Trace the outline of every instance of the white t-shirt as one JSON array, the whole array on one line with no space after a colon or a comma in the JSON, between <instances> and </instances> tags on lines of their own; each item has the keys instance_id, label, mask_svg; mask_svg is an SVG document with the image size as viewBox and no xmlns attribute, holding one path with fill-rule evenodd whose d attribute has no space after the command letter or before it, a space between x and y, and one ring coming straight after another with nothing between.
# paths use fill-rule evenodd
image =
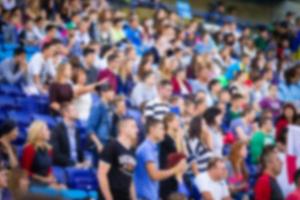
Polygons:
<instances>
[{"instance_id":1,"label":"white t-shirt","mask_svg":"<svg viewBox=\"0 0 300 200\"><path fill-rule=\"evenodd\" d=\"M87 93L82 95L81 95L75 99L74 98L73 105L74 105L76 110L77 110L78 116L79 119L83 121L87 121L89 117L91 108L92 106L92 95L91 93Z\"/></svg>"},{"instance_id":2,"label":"white t-shirt","mask_svg":"<svg viewBox=\"0 0 300 200\"><path fill-rule=\"evenodd\" d=\"M228 187L225 181L216 181L212 180L207 172L206 172L199 174L195 179L195 184L200 193L207 192L209 192L212 196L214 200L221 200L225 198L230 196Z\"/></svg>"}]
</instances>

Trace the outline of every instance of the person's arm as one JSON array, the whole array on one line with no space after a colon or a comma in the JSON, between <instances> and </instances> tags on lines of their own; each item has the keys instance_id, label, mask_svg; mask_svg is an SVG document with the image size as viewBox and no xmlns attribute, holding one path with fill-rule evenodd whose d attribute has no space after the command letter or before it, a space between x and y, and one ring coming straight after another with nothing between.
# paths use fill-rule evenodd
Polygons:
<instances>
[{"instance_id":1,"label":"person's arm","mask_svg":"<svg viewBox=\"0 0 300 200\"><path fill-rule=\"evenodd\" d=\"M201 195L202 195L202 199L205 200L214 200L210 192L202 192Z\"/></svg>"},{"instance_id":2,"label":"person's arm","mask_svg":"<svg viewBox=\"0 0 300 200\"><path fill-rule=\"evenodd\" d=\"M248 137L241 127L236 127L235 132L236 130L237 136L237 138L240 140L244 141L248 141Z\"/></svg>"},{"instance_id":3,"label":"person's arm","mask_svg":"<svg viewBox=\"0 0 300 200\"><path fill-rule=\"evenodd\" d=\"M101 107L99 106L94 106L91 111L88 121L88 128L89 138L96 146L98 152L101 152L103 147L103 146L97 136L96 133L99 123L102 111Z\"/></svg>"},{"instance_id":4,"label":"person's arm","mask_svg":"<svg viewBox=\"0 0 300 200\"><path fill-rule=\"evenodd\" d=\"M130 196L131 200L137 200L136 192L134 183L132 180L130 187Z\"/></svg>"},{"instance_id":5,"label":"person's arm","mask_svg":"<svg viewBox=\"0 0 300 200\"><path fill-rule=\"evenodd\" d=\"M111 165L103 161L100 161L98 172L98 178L100 183L100 188L105 200L113 200L113 199L110 188L108 177L108 173L111 167Z\"/></svg>"}]
</instances>

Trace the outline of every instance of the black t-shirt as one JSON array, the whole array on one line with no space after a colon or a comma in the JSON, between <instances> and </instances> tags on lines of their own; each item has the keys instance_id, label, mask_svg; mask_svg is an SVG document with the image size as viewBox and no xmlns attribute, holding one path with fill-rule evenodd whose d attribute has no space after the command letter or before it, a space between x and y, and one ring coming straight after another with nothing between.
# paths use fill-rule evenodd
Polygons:
<instances>
[{"instance_id":1,"label":"black t-shirt","mask_svg":"<svg viewBox=\"0 0 300 200\"><path fill-rule=\"evenodd\" d=\"M116 140L112 140L104 149L100 159L105 162L111 165L110 172L109 170L108 176L111 192L114 199L123 200L130 200L130 184L131 186L133 172L136 165L136 161L134 151L133 149L126 149L120 142Z\"/></svg>"}]
</instances>

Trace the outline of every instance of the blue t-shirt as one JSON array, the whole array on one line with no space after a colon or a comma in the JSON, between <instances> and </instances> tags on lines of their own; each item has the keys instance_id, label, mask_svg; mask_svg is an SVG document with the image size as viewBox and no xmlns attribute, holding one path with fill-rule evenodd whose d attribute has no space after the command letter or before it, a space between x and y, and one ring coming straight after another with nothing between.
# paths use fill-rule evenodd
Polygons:
<instances>
[{"instance_id":1,"label":"blue t-shirt","mask_svg":"<svg viewBox=\"0 0 300 200\"><path fill-rule=\"evenodd\" d=\"M251 125L247 124L244 123L242 119L243 118L238 118L234 120L233 120L230 125L230 129L234 134L237 138L237 134L236 130L238 127L242 128L242 129L246 135L250 137L252 132L252 130Z\"/></svg>"},{"instance_id":2,"label":"blue t-shirt","mask_svg":"<svg viewBox=\"0 0 300 200\"><path fill-rule=\"evenodd\" d=\"M159 200L159 182L157 181L152 180L149 175L146 168L146 164L150 162L153 162L158 169L159 167L159 154L158 145L148 139L146 139L138 148L136 153L137 165L135 169L134 176L135 187L136 189L138 199L149 200Z\"/></svg>"}]
</instances>

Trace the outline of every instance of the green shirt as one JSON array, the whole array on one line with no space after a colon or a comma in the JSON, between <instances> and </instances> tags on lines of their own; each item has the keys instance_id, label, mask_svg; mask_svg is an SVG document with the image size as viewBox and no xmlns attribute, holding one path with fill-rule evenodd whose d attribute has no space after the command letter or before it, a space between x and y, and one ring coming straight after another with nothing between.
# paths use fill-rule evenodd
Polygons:
<instances>
[{"instance_id":1,"label":"green shirt","mask_svg":"<svg viewBox=\"0 0 300 200\"><path fill-rule=\"evenodd\" d=\"M254 133L250 141L250 151L251 155L252 163L256 164L258 163L264 147L268 145L276 144L275 143L274 139L272 136L261 131L258 131Z\"/></svg>"}]
</instances>

